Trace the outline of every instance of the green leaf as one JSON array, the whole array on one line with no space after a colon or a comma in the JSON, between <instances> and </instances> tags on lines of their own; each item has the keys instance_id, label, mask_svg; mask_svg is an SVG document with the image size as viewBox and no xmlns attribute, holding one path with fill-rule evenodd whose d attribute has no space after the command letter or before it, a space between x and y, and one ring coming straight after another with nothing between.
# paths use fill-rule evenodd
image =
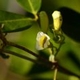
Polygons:
<instances>
[{"instance_id":1,"label":"green leaf","mask_svg":"<svg viewBox=\"0 0 80 80\"><path fill-rule=\"evenodd\" d=\"M40 15L40 20L41 30L46 33L48 31L49 23L48 17L45 11L41 11L39 17Z\"/></svg>"},{"instance_id":2,"label":"green leaf","mask_svg":"<svg viewBox=\"0 0 80 80\"><path fill-rule=\"evenodd\" d=\"M22 6L24 9L33 14L36 15L40 8L41 4L41 0L17 0Z\"/></svg>"},{"instance_id":3,"label":"green leaf","mask_svg":"<svg viewBox=\"0 0 80 80\"><path fill-rule=\"evenodd\" d=\"M33 19L25 17L25 16L18 14L16 14L4 11L0 11L0 23L3 24L4 24L3 31L4 32L12 32L21 31L29 28L29 26L30 28L33 22Z\"/></svg>"}]
</instances>

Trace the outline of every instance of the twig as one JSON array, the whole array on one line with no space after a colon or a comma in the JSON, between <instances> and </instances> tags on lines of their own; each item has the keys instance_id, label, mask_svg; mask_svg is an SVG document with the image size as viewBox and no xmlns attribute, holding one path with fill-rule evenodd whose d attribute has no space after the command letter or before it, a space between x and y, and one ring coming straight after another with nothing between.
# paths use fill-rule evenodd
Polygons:
<instances>
[{"instance_id":1,"label":"twig","mask_svg":"<svg viewBox=\"0 0 80 80\"><path fill-rule=\"evenodd\" d=\"M10 54L21 58L27 60L31 61L40 65L47 66L45 67L51 68L53 63L47 63L46 65L45 61L41 62L35 60L23 55L19 54L18 53L7 50L3 50L4 53ZM63 71L67 74L73 75L78 77L79 79L80 77L80 76L76 75L75 73L71 72L68 70L64 68L57 63L56 63L55 70L55 77L56 77L57 72L56 68L60 71ZM56 66L58 66L57 68Z\"/></svg>"},{"instance_id":2,"label":"twig","mask_svg":"<svg viewBox=\"0 0 80 80\"><path fill-rule=\"evenodd\" d=\"M19 57L23 59L29 60L33 62L37 62L36 61L25 56L12 51L8 50L3 50L3 53L11 54L12 55Z\"/></svg>"},{"instance_id":3,"label":"twig","mask_svg":"<svg viewBox=\"0 0 80 80\"><path fill-rule=\"evenodd\" d=\"M56 65L56 63L52 63L43 57L38 55L30 50L20 45L14 43L12 42L8 42L7 40L7 45L15 47L20 49L31 54L32 55L36 57L42 61L46 62L44 63L51 65L49 64Z\"/></svg>"},{"instance_id":4,"label":"twig","mask_svg":"<svg viewBox=\"0 0 80 80\"><path fill-rule=\"evenodd\" d=\"M20 49L33 55L36 57L39 57L37 54L26 48L22 46L12 42L7 41L7 45L18 48Z\"/></svg>"},{"instance_id":5,"label":"twig","mask_svg":"<svg viewBox=\"0 0 80 80\"><path fill-rule=\"evenodd\" d=\"M36 63L40 65L44 65L44 63L39 61L37 61L28 57L17 53L9 50L3 50L3 53L5 53L13 55L19 57L23 59L28 60L32 62ZM45 66L46 66L46 65L45 64ZM49 66L48 65L48 67L49 67Z\"/></svg>"},{"instance_id":6,"label":"twig","mask_svg":"<svg viewBox=\"0 0 80 80\"><path fill-rule=\"evenodd\" d=\"M29 60L36 63L45 65L49 67L52 67L52 65L56 65L54 66L58 65L58 70L62 69L63 70L67 73L74 74L72 75L76 76L80 78L80 76L75 74L76 73L73 73L66 69L60 66L59 63L52 63L48 61L48 60L43 57L38 55L30 50L20 45L7 41L5 37L2 32L1 27L0 28L0 38L3 42L3 46L1 50L0 51L2 51L4 53L8 53L16 56L24 59ZM5 48L6 46L7 45L18 48L22 50L31 54L36 57L41 61L43 62L41 63L42 62L37 62L37 61L30 58L22 55L20 54L18 54L14 52L6 50L4 50L4 46ZM58 51L57 49L56 55L58 53L62 45L62 42L59 46ZM57 70L55 68L55 73L54 77L55 79L53 80L57 80L56 79Z\"/></svg>"}]
</instances>

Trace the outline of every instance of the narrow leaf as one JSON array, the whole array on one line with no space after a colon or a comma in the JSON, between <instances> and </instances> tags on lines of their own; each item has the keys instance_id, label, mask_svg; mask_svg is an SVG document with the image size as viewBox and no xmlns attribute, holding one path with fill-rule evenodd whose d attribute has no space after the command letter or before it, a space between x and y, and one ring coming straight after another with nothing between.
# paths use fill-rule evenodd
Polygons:
<instances>
[{"instance_id":1,"label":"narrow leaf","mask_svg":"<svg viewBox=\"0 0 80 80\"><path fill-rule=\"evenodd\" d=\"M35 15L35 13L36 15L39 10L41 5L41 0L17 0L22 6L25 10Z\"/></svg>"},{"instance_id":2,"label":"narrow leaf","mask_svg":"<svg viewBox=\"0 0 80 80\"><path fill-rule=\"evenodd\" d=\"M30 28L33 22L33 20L29 18L26 18L25 16L18 14L16 14L4 11L0 11L0 24L4 24L3 31L4 32L11 32L15 31L13 32L17 31L21 31L29 28L29 26Z\"/></svg>"}]
</instances>

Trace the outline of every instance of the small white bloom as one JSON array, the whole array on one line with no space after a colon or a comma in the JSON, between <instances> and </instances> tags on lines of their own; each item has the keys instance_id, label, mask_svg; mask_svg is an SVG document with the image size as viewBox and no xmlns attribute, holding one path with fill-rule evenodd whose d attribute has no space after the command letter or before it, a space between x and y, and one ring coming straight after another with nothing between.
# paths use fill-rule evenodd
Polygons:
<instances>
[{"instance_id":1,"label":"small white bloom","mask_svg":"<svg viewBox=\"0 0 80 80\"><path fill-rule=\"evenodd\" d=\"M62 16L60 12L61 11L54 11L52 14L53 21L53 25L55 30L59 30L61 28L62 22Z\"/></svg>"},{"instance_id":2,"label":"small white bloom","mask_svg":"<svg viewBox=\"0 0 80 80\"><path fill-rule=\"evenodd\" d=\"M54 55L51 54L49 57L49 61L51 62L55 62Z\"/></svg>"},{"instance_id":3,"label":"small white bloom","mask_svg":"<svg viewBox=\"0 0 80 80\"><path fill-rule=\"evenodd\" d=\"M36 49L38 50L42 50L48 47L49 45L49 43L50 37L46 34L42 32L38 32L37 34L36 41Z\"/></svg>"}]
</instances>

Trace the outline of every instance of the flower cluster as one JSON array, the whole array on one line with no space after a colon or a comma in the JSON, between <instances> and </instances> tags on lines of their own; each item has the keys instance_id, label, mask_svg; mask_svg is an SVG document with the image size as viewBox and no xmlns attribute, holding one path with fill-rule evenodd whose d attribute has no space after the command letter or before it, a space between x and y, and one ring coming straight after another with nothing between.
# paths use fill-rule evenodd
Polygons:
<instances>
[{"instance_id":1,"label":"flower cluster","mask_svg":"<svg viewBox=\"0 0 80 80\"><path fill-rule=\"evenodd\" d=\"M54 62L55 62L55 57L53 52L55 51L51 51L53 47L51 46L49 45L51 45L50 38L47 34L41 31L37 33L36 42L36 49L38 50L42 50L48 48L49 49L50 47L49 53L50 51L49 61ZM52 13L53 23L54 33L60 31L60 30L62 23L62 17L60 12L59 11L55 11ZM44 27L45 27L45 26L44 25ZM59 35L58 34L58 36L59 36Z\"/></svg>"},{"instance_id":2,"label":"flower cluster","mask_svg":"<svg viewBox=\"0 0 80 80\"><path fill-rule=\"evenodd\" d=\"M49 47L50 44L49 39L50 41L50 37L46 34L42 32L38 32L37 34L36 43L36 49L38 50L42 50ZM49 61L51 62L55 62L54 55L51 53L49 57Z\"/></svg>"}]
</instances>

